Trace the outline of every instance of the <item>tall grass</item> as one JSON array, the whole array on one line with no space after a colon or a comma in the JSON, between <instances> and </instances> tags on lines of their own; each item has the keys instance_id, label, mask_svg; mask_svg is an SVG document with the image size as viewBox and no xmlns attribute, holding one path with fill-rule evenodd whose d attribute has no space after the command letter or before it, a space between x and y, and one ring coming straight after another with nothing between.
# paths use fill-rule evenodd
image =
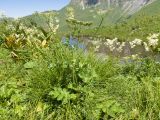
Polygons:
<instances>
[{"instance_id":1,"label":"tall grass","mask_svg":"<svg viewBox=\"0 0 160 120\"><path fill-rule=\"evenodd\" d=\"M1 101L0 103L1 107L0 115L1 119L8 119L40 120L38 119L47 120L51 120L55 119L59 120L92 119L90 120L111 119L151 119L149 120L159 119L159 115L160 105L159 101L160 97L159 75L160 64L150 59L138 59L131 63L126 61L126 64L120 64L119 60L114 58L103 59L103 60L97 58L94 54L88 53L85 54L80 50L70 48L58 42L54 42L49 48L35 49L33 53L37 55L28 61L23 62L13 61L8 50L1 48L1 62L2 60L0 73L1 83L0 87L1 91L0 97ZM7 55L9 59L6 59Z\"/></svg>"},{"instance_id":2,"label":"tall grass","mask_svg":"<svg viewBox=\"0 0 160 120\"><path fill-rule=\"evenodd\" d=\"M125 120L131 119L144 120L156 120L160 119L160 101L159 103L160 95L160 63L151 58L123 59L123 63L119 58L107 57L99 57L89 51L84 51L79 49L75 46L70 46L66 44L62 44L60 40L56 40L54 34L48 33L41 28L38 33L41 33L39 38L35 27L34 35L30 34L30 32L26 35L27 26L22 26L25 27L21 30L17 27L18 31L7 31L0 46L0 119L5 120L78 120ZM16 36L21 36L17 40ZM23 34L27 36L23 38ZM122 24L122 30L124 29Z\"/></svg>"}]
</instances>

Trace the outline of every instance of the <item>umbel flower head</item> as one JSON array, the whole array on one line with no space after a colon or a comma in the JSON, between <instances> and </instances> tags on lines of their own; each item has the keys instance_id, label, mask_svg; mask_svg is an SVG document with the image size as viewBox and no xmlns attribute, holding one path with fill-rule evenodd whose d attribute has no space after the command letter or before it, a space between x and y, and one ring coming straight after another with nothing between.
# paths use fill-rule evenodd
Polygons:
<instances>
[{"instance_id":1,"label":"umbel flower head","mask_svg":"<svg viewBox=\"0 0 160 120\"><path fill-rule=\"evenodd\" d=\"M147 36L148 44L149 46L154 48L155 49L158 45L159 38L158 40L159 33L155 33L153 34L148 37Z\"/></svg>"},{"instance_id":2,"label":"umbel flower head","mask_svg":"<svg viewBox=\"0 0 160 120\"><path fill-rule=\"evenodd\" d=\"M135 39L132 41L130 43L131 48L133 48L137 46L137 45L141 45L142 44L142 40L140 39L136 39L138 38Z\"/></svg>"}]
</instances>

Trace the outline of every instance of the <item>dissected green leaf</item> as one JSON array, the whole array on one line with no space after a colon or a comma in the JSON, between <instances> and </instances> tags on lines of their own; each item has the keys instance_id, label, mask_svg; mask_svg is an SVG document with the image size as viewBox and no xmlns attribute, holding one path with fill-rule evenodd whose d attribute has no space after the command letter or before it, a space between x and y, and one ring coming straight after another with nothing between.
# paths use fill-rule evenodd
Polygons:
<instances>
[{"instance_id":1,"label":"dissected green leaf","mask_svg":"<svg viewBox=\"0 0 160 120\"><path fill-rule=\"evenodd\" d=\"M36 63L31 61L28 62L24 64L24 68L28 69L32 69L35 65L36 67Z\"/></svg>"}]
</instances>

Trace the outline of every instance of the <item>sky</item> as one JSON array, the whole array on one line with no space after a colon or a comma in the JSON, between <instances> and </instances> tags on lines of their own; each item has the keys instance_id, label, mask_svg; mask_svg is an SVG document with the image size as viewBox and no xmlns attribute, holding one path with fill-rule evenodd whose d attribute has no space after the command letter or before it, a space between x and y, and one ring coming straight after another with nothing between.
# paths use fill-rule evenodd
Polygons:
<instances>
[{"instance_id":1,"label":"sky","mask_svg":"<svg viewBox=\"0 0 160 120\"><path fill-rule=\"evenodd\" d=\"M16 18L21 17L32 14L33 13L36 11L43 12L41 11L54 10L58 10L62 8L69 3L70 0L0 0L0 15L2 12L7 16Z\"/></svg>"}]
</instances>

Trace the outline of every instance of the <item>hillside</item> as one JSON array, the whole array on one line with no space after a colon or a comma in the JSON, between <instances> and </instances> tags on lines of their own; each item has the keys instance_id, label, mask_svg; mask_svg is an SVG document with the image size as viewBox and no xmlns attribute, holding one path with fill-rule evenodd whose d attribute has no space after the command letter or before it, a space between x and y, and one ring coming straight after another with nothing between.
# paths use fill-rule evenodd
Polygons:
<instances>
[{"instance_id":1,"label":"hillside","mask_svg":"<svg viewBox=\"0 0 160 120\"><path fill-rule=\"evenodd\" d=\"M143 8L138 12L133 15L133 18L137 17L138 15L142 15L142 14L150 16L152 16L160 14L160 1L158 0L157 0L151 4L148 5Z\"/></svg>"},{"instance_id":2,"label":"hillside","mask_svg":"<svg viewBox=\"0 0 160 120\"><path fill-rule=\"evenodd\" d=\"M122 41L126 41L126 39L130 41L136 38L140 38L144 40L146 40L146 37L151 33L159 33L160 31L160 27L159 23L160 19L160 1L158 0L146 6L136 13L131 16L128 16L123 18L117 23L110 26L102 26L102 27L96 34L92 34L95 33L93 29L85 30L83 33L84 35L89 36L97 36L97 35L102 37L113 38L117 37Z\"/></svg>"},{"instance_id":3,"label":"hillside","mask_svg":"<svg viewBox=\"0 0 160 120\"><path fill-rule=\"evenodd\" d=\"M29 21L33 21L35 22L40 26L41 26L45 27L45 23L46 19L43 15L44 15L47 13L57 13L57 17L60 21L60 31L67 31L66 16L67 9L68 7L72 7L74 9L75 17L76 18L83 21L89 21L93 22L92 28L98 26L103 16L104 20L102 25L105 26L111 25L117 23L118 23L126 19L131 18L132 15L135 14L143 13L142 11L146 11L148 14L147 9L151 14L156 12L153 11L157 11L158 7L159 1L154 2L154 0L132 0L134 1L126 0L121 1L113 0L114 1L106 0L71 0L70 4L58 11L47 11L39 14L41 14L40 16L35 14L22 18L25 22ZM152 10L151 10L153 5L154 8L155 4L157 9ZM149 7L149 11L148 9L148 5L152 7ZM140 12L136 12L139 11L140 10Z\"/></svg>"}]
</instances>

